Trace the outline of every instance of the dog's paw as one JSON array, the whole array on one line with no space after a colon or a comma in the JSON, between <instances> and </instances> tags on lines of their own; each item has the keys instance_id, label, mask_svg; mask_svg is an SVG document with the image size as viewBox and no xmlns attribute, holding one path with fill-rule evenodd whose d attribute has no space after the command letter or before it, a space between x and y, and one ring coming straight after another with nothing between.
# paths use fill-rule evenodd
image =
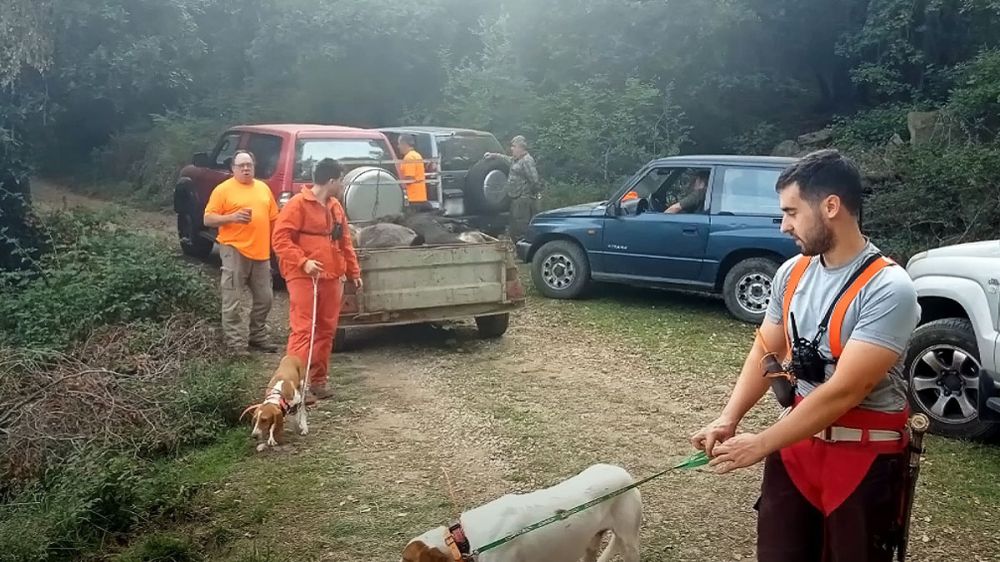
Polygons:
<instances>
[{"instance_id":1,"label":"dog's paw","mask_svg":"<svg viewBox=\"0 0 1000 562\"><path fill-rule=\"evenodd\" d=\"M268 439L267 444L269 446L274 447L278 445L278 443L273 437Z\"/></svg>"},{"instance_id":2,"label":"dog's paw","mask_svg":"<svg viewBox=\"0 0 1000 562\"><path fill-rule=\"evenodd\" d=\"M256 447L256 451L258 452L262 452L266 449L267 445L268 444L263 443L259 443Z\"/></svg>"},{"instance_id":3,"label":"dog's paw","mask_svg":"<svg viewBox=\"0 0 1000 562\"><path fill-rule=\"evenodd\" d=\"M308 426L302 426L300 429L300 435L304 436L309 434L309 430Z\"/></svg>"}]
</instances>

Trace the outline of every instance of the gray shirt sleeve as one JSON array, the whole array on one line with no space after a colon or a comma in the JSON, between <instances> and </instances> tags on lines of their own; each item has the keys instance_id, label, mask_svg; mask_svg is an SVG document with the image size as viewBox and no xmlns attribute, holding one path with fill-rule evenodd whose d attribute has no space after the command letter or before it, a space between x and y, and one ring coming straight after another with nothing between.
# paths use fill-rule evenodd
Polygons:
<instances>
[{"instance_id":1,"label":"gray shirt sleeve","mask_svg":"<svg viewBox=\"0 0 1000 562\"><path fill-rule=\"evenodd\" d=\"M782 312L785 289L793 267L798 259L798 255L782 264L778 269L773 279L770 300L765 315L765 319L771 323L780 325L783 324Z\"/></svg>"},{"instance_id":2,"label":"gray shirt sleeve","mask_svg":"<svg viewBox=\"0 0 1000 562\"><path fill-rule=\"evenodd\" d=\"M851 333L850 339L860 341L892 350L900 354L904 353L914 330L919 321L920 313L916 292L912 280L901 266L893 266L885 269L877 275L863 291L864 297L860 304L859 318Z\"/></svg>"}]
</instances>

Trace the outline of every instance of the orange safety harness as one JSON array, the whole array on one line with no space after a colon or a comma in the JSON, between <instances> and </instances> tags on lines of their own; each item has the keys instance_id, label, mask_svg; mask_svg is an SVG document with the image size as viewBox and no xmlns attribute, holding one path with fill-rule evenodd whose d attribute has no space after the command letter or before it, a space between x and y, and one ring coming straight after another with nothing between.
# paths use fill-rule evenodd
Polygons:
<instances>
[{"instance_id":1,"label":"orange safety harness","mask_svg":"<svg viewBox=\"0 0 1000 562\"><path fill-rule=\"evenodd\" d=\"M853 407L822 433L825 438L811 437L785 448L780 451L783 464L796 487L817 509L827 515L844 502L864 479L871 465L879 454L892 454L902 452L908 443L905 425L910 413L907 408L898 413L882 412ZM847 311L864 286L886 267L898 265L892 260L877 254L868 259L845 286L828 311L820 330L824 330L828 322L830 350L834 363L840 358L844 346L842 330ZM788 328L792 301L796 289L813 260L803 255L793 266L784 294L782 311L789 357L792 343ZM839 441L829 438L833 427L860 430L860 440ZM897 441L873 440L871 435L886 431L897 431L900 437ZM794 408L801 402L802 398L796 397Z\"/></svg>"}]
</instances>

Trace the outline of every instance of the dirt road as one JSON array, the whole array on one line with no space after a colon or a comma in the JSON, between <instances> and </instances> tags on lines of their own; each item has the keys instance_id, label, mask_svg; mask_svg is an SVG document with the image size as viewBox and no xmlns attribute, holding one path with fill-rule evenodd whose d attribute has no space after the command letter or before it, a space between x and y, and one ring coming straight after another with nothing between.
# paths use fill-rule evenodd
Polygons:
<instances>
[{"instance_id":1,"label":"dirt road","mask_svg":"<svg viewBox=\"0 0 1000 562\"><path fill-rule=\"evenodd\" d=\"M610 297L599 303L572 303L531 298L528 307L514 315L509 333L498 341L480 341L470 325L366 331L352 336L356 349L333 357L335 397L310 415L311 435L295 439L292 452L250 457L204 498L208 528L233 536L212 558L242 560L247 549L275 547L292 560L396 560L407 539L448 520L459 510L500 496L550 485L596 462L620 463L641 478L692 452L686 441L688 434L711 419L723 402L751 336L749 329L728 319L721 304L709 299L654 294L637 302ZM760 476L759 467L722 477L703 471L671 474L644 487L643 561L754 560L754 503ZM948 539L931 532L929 522L917 521L914 560L951 560ZM970 560L986 560L998 545L988 529L954 527ZM287 295L277 292L272 319L277 339L283 338L287 312ZM173 236L171 220L139 213L139 222L159 234ZM764 406L747 422L746 431L770 422L778 410ZM35 192L43 206L61 201L60 191L48 186ZM77 204L100 207L101 202L73 197ZM977 518L991 517L984 506ZM207 532L199 523L191 533Z\"/></svg>"}]
</instances>

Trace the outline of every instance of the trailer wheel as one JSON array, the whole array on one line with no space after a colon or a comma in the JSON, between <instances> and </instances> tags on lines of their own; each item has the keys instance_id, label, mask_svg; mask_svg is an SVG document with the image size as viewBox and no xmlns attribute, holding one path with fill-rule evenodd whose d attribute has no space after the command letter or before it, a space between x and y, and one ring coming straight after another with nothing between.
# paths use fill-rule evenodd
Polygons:
<instances>
[{"instance_id":1,"label":"trailer wheel","mask_svg":"<svg viewBox=\"0 0 1000 562\"><path fill-rule=\"evenodd\" d=\"M475 320L480 337L484 339L494 339L503 336L509 327L509 313L476 317Z\"/></svg>"}]
</instances>

